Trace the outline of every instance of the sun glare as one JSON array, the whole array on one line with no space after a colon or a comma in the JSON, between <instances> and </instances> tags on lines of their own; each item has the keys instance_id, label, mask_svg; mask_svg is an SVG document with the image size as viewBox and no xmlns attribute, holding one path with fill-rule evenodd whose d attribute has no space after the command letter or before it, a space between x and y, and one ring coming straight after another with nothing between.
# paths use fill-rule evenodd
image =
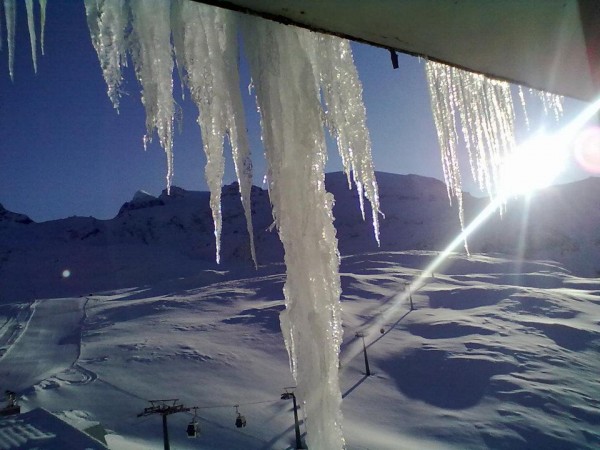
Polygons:
<instances>
[{"instance_id":1,"label":"sun glare","mask_svg":"<svg viewBox=\"0 0 600 450\"><path fill-rule=\"evenodd\" d=\"M506 197L526 195L536 190L549 186L564 168L567 160L568 150L565 140L556 135L540 134L522 144L505 160L500 169L500 195Z\"/></svg>"},{"instance_id":2,"label":"sun glare","mask_svg":"<svg viewBox=\"0 0 600 450\"><path fill-rule=\"evenodd\" d=\"M588 122L595 117L600 109L600 98L587 106L574 120L553 134L538 134L518 147L502 164L499 174L500 179L498 195L492 198L486 207L448 245L408 286L395 297L388 308L379 314L376 321L370 325L371 336L378 334L374 331L380 329L397 315L399 310L406 311L401 307L406 304L411 294L416 292L426 283L429 276L438 270L441 265L455 249L461 245L469 235L486 222L511 197L528 194L551 184L564 168L576 137L581 135ZM587 162L600 172L600 130L597 135L586 134L587 144ZM360 344L356 340L347 350L342 366L361 351ZM577 153L577 142L575 148Z\"/></svg>"}]
</instances>

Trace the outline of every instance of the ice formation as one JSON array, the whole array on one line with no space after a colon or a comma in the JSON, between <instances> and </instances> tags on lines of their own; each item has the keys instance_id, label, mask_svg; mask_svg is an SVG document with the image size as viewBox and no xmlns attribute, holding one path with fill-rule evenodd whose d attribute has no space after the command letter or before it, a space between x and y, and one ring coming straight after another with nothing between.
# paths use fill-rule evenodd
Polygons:
<instances>
[{"instance_id":1,"label":"ice formation","mask_svg":"<svg viewBox=\"0 0 600 450\"><path fill-rule=\"evenodd\" d=\"M457 154L459 143L459 136L457 131L460 126L463 141L468 153L472 174L480 189L486 191L492 199L498 195L500 181L500 165L517 149L514 136L515 112L509 83L432 61L427 61L425 67L428 80L433 114L441 150L444 173L449 196L458 199L461 224L464 225L464 215L462 209L461 177ZM562 96L541 91L529 89L531 95L539 98L546 114L552 113L558 121L562 113ZM518 95L528 127L529 123L523 89L519 86Z\"/></svg>"},{"instance_id":2,"label":"ice formation","mask_svg":"<svg viewBox=\"0 0 600 450\"><path fill-rule=\"evenodd\" d=\"M534 90L529 88L530 94L539 98L542 104L545 115L546 114L552 113L554 117L557 121L562 117L563 111L563 97L559 95L543 91Z\"/></svg>"},{"instance_id":3,"label":"ice formation","mask_svg":"<svg viewBox=\"0 0 600 450\"><path fill-rule=\"evenodd\" d=\"M32 55L32 60L35 74L37 71L37 63L36 36L34 16L34 11L33 0L25 0L26 9L27 13L28 25L30 40L31 49Z\"/></svg>"},{"instance_id":4,"label":"ice formation","mask_svg":"<svg viewBox=\"0 0 600 450\"><path fill-rule=\"evenodd\" d=\"M449 198L452 203L453 196L457 201L461 226L464 230L464 217L461 176L458 158L458 139L456 119L456 100L452 77L449 66L433 62L427 61L425 65L426 75L429 82L430 101L440 149L442 165Z\"/></svg>"},{"instance_id":5,"label":"ice formation","mask_svg":"<svg viewBox=\"0 0 600 450\"><path fill-rule=\"evenodd\" d=\"M16 0L3 0L4 17L2 17L2 8L0 8L0 50L3 50L2 29L2 20L5 19L7 44L8 50L8 64L10 77L14 82L14 63L15 41L17 6ZM37 73L37 38L35 28L35 23L34 0L25 0L24 5L25 3L32 56L32 61L35 73ZM44 54L44 41L46 8L46 0L39 0L40 16L40 28L41 46L42 54Z\"/></svg>"},{"instance_id":6,"label":"ice formation","mask_svg":"<svg viewBox=\"0 0 600 450\"><path fill-rule=\"evenodd\" d=\"M307 415L308 445L312 448L336 449L344 446L341 425L341 395L338 382L338 355L342 337L340 296L339 259L332 212L334 198L325 191L324 171L327 155L324 126L328 126L337 142L347 175L358 187L364 216L363 195L370 201L377 237L379 204L360 84L347 41L258 19L242 18L234 13L187 1L149 2L114 0L85 0L91 37L98 55L111 100L118 107L121 70L130 52L142 90L142 99L146 109L148 136L155 128L171 162L173 111L172 49L181 78L199 109L199 120L207 162L205 173L210 190L217 243L221 237L220 196L224 168L223 143L229 138L250 234L252 238L250 199L252 175L238 76L237 23L241 21L257 97L268 169L267 177L275 222L284 245L287 279L284 289L286 308L281 320L293 372L297 380L297 396L304 404ZM132 36L125 35L130 20Z\"/></svg>"},{"instance_id":7,"label":"ice formation","mask_svg":"<svg viewBox=\"0 0 600 450\"><path fill-rule=\"evenodd\" d=\"M4 10L6 22L7 42L8 49L9 67L9 73L12 81L14 79L14 50L15 46L14 41L15 37L16 17L16 0L4 0Z\"/></svg>"},{"instance_id":8,"label":"ice formation","mask_svg":"<svg viewBox=\"0 0 600 450\"><path fill-rule=\"evenodd\" d=\"M342 337L340 296L339 259L332 213L333 197L325 191L324 168L326 160L326 147L319 90L321 69L318 36L307 31L249 17L244 19L244 36L253 77L261 119L263 139L268 163L268 182L274 217L284 246L287 277L284 289L286 309L281 315L281 324L297 386L297 395L305 404L307 420L307 444L310 449L335 449L344 447L341 425L341 396L338 380L338 355Z\"/></svg>"},{"instance_id":9,"label":"ice formation","mask_svg":"<svg viewBox=\"0 0 600 450\"><path fill-rule=\"evenodd\" d=\"M158 132L159 140L167 155L167 185L170 186L173 174L173 122L175 107L173 96L173 50L175 54L182 84L186 84L200 112L198 120L202 133L204 150L207 158L205 174L210 191L216 242L216 260L220 260L221 213L220 197L224 166L223 147L225 138L230 142L250 239L251 258L256 263L251 216L251 203L252 167L246 133L237 69L237 35L232 13L192 2L178 0L154 2L115 0L85 0L88 23L93 43L99 58L111 102L118 109L122 78L122 68L127 63L127 54L131 54L143 90L142 100L146 110L147 133L145 143L151 138L154 128ZM132 26L131 35L126 34L130 21Z\"/></svg>"},{"instance_id":10,"label":"ice formation","mask_svg":"<svg viewBox=\"0 0 600 450\"><path fill-rule=\"evenodd\" d=\"M543 110L546 115L552 114L556 121L560 120L563 114L563 102L564 98L563 96L543 91L541 91L529 88L528 91L530 97L535 97L541 102ZM519 85L518 88L518 93L519 99L523 113L526 126L529 130L529 118L527 110L527 104L523 87Z\"/></svg>"},{"instance_id":11,"label":"ice formation","mask_svg":"<svg viewBox=\"0 0 600 450\"><path fill-rule=\"evenodd\" d=\"M224 141L227 137L230 143L250 240L250 248L253 261L257 264L254 244L251 211L252 165L247 137L237 67L238 54L236 23L234 13L229 11L183 0L174 0L171 17L175 52L178 66L183 77L200 112L198 120L202 132L204 149L207 159L205 175L211 194L210 202L215 226L215 234L217 246L216 255L217 263L220 257L221 215L221 188L224 172L224 162L223 149Z\"/></svg>"},{"instance_id":12,"label":"ice formation","mask_svg":"<svg viewBox=\"0 0 600 450\"><path fill-rule=\"evenodd\" d=\"M47 0L39 0L40 12L40 38L41 52L43 56L45 53L45 32L46 12Z\"/></svg>"},{"instance_id":13,"label":"ice formation","mask_svg":"<svg viewBox=\"0 0 600 450\"><path fill-rule=\"evenodd\" d=\"M371 153L370 137L366 125L366 113L362 100L362 87L353 60L349 41L319 34L316 52L318 59L319 75L323 97L326 108L325 121L331 135L335 137L337 145L349 183L351 174L357 189L363 221L365 217L363 194L370 201L372 209L372 221L376 238L379 244L379 208L378 189L375 179Z\"/></svg>"},{"instance_id":14,"label":"ice formation","mask_svg":"<svg viewBox=\"0 0 600 450\"><path fill-rule=\"evenodd\" d=\"M98 55L104 79L108 88L108 95L115 108L119 108L120 89L122 78L121 67L127 64L127 45L125 33L128 22L128 11L125 5L125 0L84 0L88 25L93 45Z\"/></svg>"},{"instance_id":15,"label":"ice formation","mask_svg":"<svg viewBox=\"0 0 600 450\"><path fill-rule=\"evenodd\" d=\"M529 119L526 104L523 87L519 85L518 88L518 94L521 107L523 112L525 124L528 131L530 126Z\"/></svg>"},{"instance_id":16,"label":"ice formation","mask_svg":"<svg viewBox=\"0 0 600 450\"><path fill-rule=\"evenodd\" d=\"M146 134L144 138L144 144L151 141L156 129L160 144L165 151L167 159L167 191L170 191L173 175L173 127L175 106L173 96L173 64L171 42L170 15L170 2L133 0L128 3L131 10L131 20L130 53L134 64L137 77L142 87L142 99L146 112Z\"/></svg>"}]
</instances>

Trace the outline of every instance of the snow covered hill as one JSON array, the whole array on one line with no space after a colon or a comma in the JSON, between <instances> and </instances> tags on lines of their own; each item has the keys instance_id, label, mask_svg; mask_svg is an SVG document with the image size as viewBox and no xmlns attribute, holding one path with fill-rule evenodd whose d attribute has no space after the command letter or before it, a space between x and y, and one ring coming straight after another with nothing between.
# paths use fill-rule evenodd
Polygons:
<instances>
[{"instance_id":1,"label":"snow covered hill","mask_svg":"<svg viewBox=\"0 0 600 450\"><path fill-rule=\"evenodd\" d=\"M596 377L600 370L600 279L574 277L555 263L517 262L505 257L451 255L443 273L438 271L411 295L415 309L411 311L405 285L423 274L423 269L437 254L430 251L372 252L342 258L344 341L342 345L340 379L343 396L344 431L349 449L509 449L514 450L563 449L597 449L600 445L600 404ZM285 387L293 385L279 324L284 276L281 264L269 264L247 275L234 270L213 271L70 299L43 298L35 302L0 306L1 330L18 330L1 341L4 355L0 360L0 387L18 390L24 410L38 407L99 422L110 431L106 439L112 449L162 449L160 416L137 417L152 398L177 398L186 406L198 406L199 438L188 440L185 431L192 414L175 414L169 417L172 449L294 449L294 423L291 401L280 399ZM371 375L366 377L361 340L354 336L358 330L365 334ZM236 404L248 420L245 428L235 427Z\"/></svg>"},{"instance_id":2,"label":"snow covered hill","mask_svg":"<svg viewBox=\"0 0 600 450\"><path fill-rule=\"evenodd\" d=\"M236 183L223 187L223 233L222 266L215 265L215 246L208 193L172 188L170 197L163 192L158 198L139 191L111 220L77 217L35 224L23 215L0 209L0 303L34 299L47 296L77 296L103 290L196 274L206 269L219 270L236 267L241 270L252 270L247 232ZM473 252L500 253L516 258L555 260L579 275L596 276L600 271L600 178L591 178L581 182L550 188L537 194L528 205L526 199L510 202L502 219L497 215L468 240ZM345 176L341 172L327 175L327 188L337 199L334 209L340 252L345 255L382 250L442 250L460 230L456 208L449 206L445 185L438 180L412 175L378 174L382 211L386 217L381 222L381 249L377 248L367 208L367 221L362 221L356 191L349 190ZM252 192L253 216L258 259L261 265L282 261L282 248L272 224L268 192L255 186ZM484 208L485 201L465 194L466 218L472 218Z\"/></svg>"},{"instance_id":3,"label":"snow covered hill","mask_svg":"<svg viewBox=\"0 0 600 450\"><path fill-rule=\"evenodd\" d=\"M381 248L377 248L370 224L362 222L355 192L349 191L343 174L329 174L327 182L336 199L335 214L342 259L341 267L344 338L340 360L345 435L349 449L595 449L600 447L600 406L597 378L600 368L600 311L598 178L549 189L532 198L527 215L524 201L510 203L502 221L493 219L469 239L473 254L453 253L434 274L425 269L459 230L456 211L448 206L445 185L433 179L379 173L383 212ZM112 449L162 448L160 416L137 418L152 398L176 398L187 406L198 406L199 438L190 441L185 433L191 414L174 414L169 419L172 449L290 449L294 444L292 402L280 399L285 387L294 385L279 325L284 277L281 247L271 225L267 192L254 187L253 204L260 267L256 271L250 262L244 219L235 184L224 188L224 229L223 264L216 266L208 195L174 188L171 196L154 197L140 191L109 221L78 217L37 224L21 214L0 211L0 389L18 391L24 411L40 407L65 415L99 422L109 430L107 441ZM466 196L467 215L474 216L485 201ZM355 332L364 333L372 376L366 377L362 343ZM245 428L235 427L235 404L248 420ZM524 217L528 217L523 246L518 245ZM419 288L406 290L417 279Z\"/></svg>"}]
</instances>

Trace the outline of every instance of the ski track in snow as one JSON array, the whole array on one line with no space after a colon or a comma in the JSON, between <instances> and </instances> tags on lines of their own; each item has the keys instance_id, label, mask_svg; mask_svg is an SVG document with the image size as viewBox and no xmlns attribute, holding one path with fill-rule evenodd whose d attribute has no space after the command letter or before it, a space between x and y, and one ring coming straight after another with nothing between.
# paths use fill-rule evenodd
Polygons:
<instances>
[{"instance_id":1,"label":"ski track in snow","mask_svg":"<svg viewBox=\"0 0 600 450\"><path fill-rule=\"evenodd\" d=\"M0 361L0 379L5 387L15 391L19 391L43 381L56 374L71 368L79 356L81 341L81 329L86 299L80 298L64 298L36 300L31 306L31 314L21 333L8 348Z\"/></svg>"},{"instance_id":2,"label":"ski track in snow","mask_svg":"<svg viewBox=\"0 0 600 450\"><path fill-rule=\"evenodd\" d=\"M27 325L33 313L35 303L30 304L3 305L1 310L4 321L0 327L0 361L6 352L15 342L21 335L24 329Z\"/></svg>"}]
</instances>

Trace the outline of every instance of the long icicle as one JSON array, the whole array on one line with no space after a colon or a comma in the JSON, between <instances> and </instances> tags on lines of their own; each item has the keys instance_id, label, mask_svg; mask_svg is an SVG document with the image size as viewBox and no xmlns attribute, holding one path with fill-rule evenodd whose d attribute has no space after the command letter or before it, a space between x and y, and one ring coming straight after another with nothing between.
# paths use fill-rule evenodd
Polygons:
<instances>
[{"instance_id":1,"label":"long icicle","mask_svg":"<svg viewBox=\"0 0 600 450\"><path fill-rule=\"evenodd\" d=\"M45 53L45 32L46 14L47 0L39 0L40 14L40 37L41 53L44 57Z\"/></svg>"},{"instance_id":2,"label":"long icicle","mask_svg":"<svg viewBox=\"0 0 600 450\"><path fill-rule=\"evenodd\" d=\"M432 110L441 152L442 165L450 203L454 197L457 200L461 229L465 228L463 201L460 168L458 163L457 150L458 143L455 112L451 79L451 75L444 65L426 60L425 68L427 77ZM465 240L465 248L468 253L467 243Z\"/></svg>"},{"instance_id":3,"label":"long icicle","mask_svg":"<svg viewBox=\"0 0 600 450\"><path fill-rule=\"evenodd\" d=\"M216 262L220 263L221 232L222 228L221 199L221 189L225 164L223 152L223 146L226 130L226 112L222 98L224 90L220 84L224 72L217 66L223 63L218 41L219 37L216 27L216 9L187 1L173 2L171 19L178 30L174 37L175 49L178 60L178 66L184 67L186 79L192 98L199 110L198 122L202 133L203 148L206 156L205 176L210 192L210 205L213 218L216 247Z\"/></svg>"},{"instance_id":4,"label":"long icicle","mask_svg":"<svg viewBox=\"0 0 600 450\"><path fill-rule=\"evenodd\" d=\"M319 69L320 83L326 108L325 121L331 135L335 137L338 149L349 181L351 173L358 192L363 221L365 217L363 195L370 201L372 210L372 221L376 240L379 245L379 207L378 188L372 161L370 137L366 123L366 112L362 99L362 86L355 67L349 41L332 36L315 35L318 40L317 61Z\"/></svg>"},{"instance_id":5,"label":"long icicle","mask_svg":"<svg viewBox=\"0 0 600 450\"><path fill-rule=\"evenodd\" d=\"M173 38L179 70L183 74L192 97L200 112L198 120L202 132L204 148L207 159L205 174L211 195L210 201L215 229L217 262L220 262L221 221L221 189L224 172L223 144L225 137L229 138L250 240L250 253L255 265L257 264L255 251L251 211L252 166L245 128L243 107L239 87L237 60L237 46L236 23L234 13L221 9L185 1L175 1L172 8Z\"/></svg>"},{"instance_id":6,"label":"long icicle","mask_svg":"<svg viewBox=\"0 0 600 450\"><path fill-rule=\"evenodd\" d=\"M341 427L341 399L338 376L338 356L342 336L341 321L339 262L332 212L333 197L325 191L324 176L326 149L318 87L318 72L313 64L317 41L306 31L247 16L244 20L244 36L257 96L268 167L269 190L276 224L284 246L287 275L284 291L286 308L280 317L283 332L297 386L296 395L305 406L307 421L307 444L309 448L333 450L343 448L344 444Z\"/></svg>"},{"instance_id":7,"label":"long icicle","mask_svg":"<svg viewBox=\"0 0 600 450\"><path fill-rule=\"evenodd\" d=\"M88 26L93 46L97 53L104 79L108 88L107 93L114 107L118 110L122 77L121 67L126 64L127 44L125 32L129 19L129 15L124 0L84 0Z\"/></svg>"},{"instance_id":8,"label":"long icicle","mask_svg":"<svg viewBox=\"0 0 600 450\"><path fill-rule=\"evenodd\" d=\"M6 23L7 39L7 43L9 55L9 72L11 80L14 81L14 58L15 42L14 44L15 37L16 15L16 0L4 0L4 8Z\"/></svg>"},{"instance_id":9,"label":"long icicle","mask_svg":"<svg viewBox=\"0 0 600 450\"><path fill-rule=\"evenodd\" d=\"M144 138L144 145L151 141L155 129L160 143L167 156L167 191L169 193L173 177L173 131L174 111L173 88L173 64L171 44L170 13L170 2L150 0L130 0L133 36L131 53L138 79L142 86L142 99L146 112L146 134Z\"/></svg>"},{"instance_id":10,"label":"long icicle","mask_svg":"<svg viewBox=\"0 0 600 450\"><path fill-rule=\"evenodd\" d=\"M341 428L341 396L338 377L338 356L342 336L340 294L339 259L332 212L334 199L325 189L324 169L327 156L323 125L324 114L320 101L320 90L344 89L330 100L328 108L342 110L346 101L348 112L328 121L336 131L356 184L371 202L376 228L379 209L364 108L360 99L361 89L347 42L333 39L328 43L341 75L322 57L319 36L306 31L244 17L244 28L257 95L268 166L269 191L275 220L285 249L287 276L285 288L286 310L280 317L293 372L298 382L297 396L305 405L309 430L308 441L311 448L341 449L344 445ZM222 177L222 148L225 135L230 139L246 213L250 217L251 176L241 101L238 96L237 61L231 17L213 9L195 14L206 6L183 2L158 2L131 0L132 33L127 42L142 89L142 99L146 109L148 138L155 128L168 155L168 187L172 170L172 124L173 118L171 32L179 70L200 110L199 120L208 161L206 173L212 193L213 220L220 221L220 185ZM119 0L85 0L91 4L91 37L101 43L105 32L128 22L129 14L121 9L112 20L102 12ZM113 48L104 53L97 48L109 90L118 95L118 84L110 80L120 80L121 53ZM335 84L338 76L347 77L347 83ZM221 225L215 224L216 235Z\"/></svg>"},{"instance_id":11,"label":"long icicle","mask_svg":"<svg viewBox=\"0 0 600 450\"><path fill-rule=\"evenodd\" d=\"M37 57L36 36L34 14L34 7L33 0L26 0L25 2L27 14L28 27L29 31L30 41L32 56L32 60L34 69L34 73L37 73Z\"/></svg>"},{"instance_id":12,"label":"long icicle","mask_svg":"<svg viewBox=\"0 0 600 450\"><path fill-rule=\"evenodd\" d=\"M223 56L226 65L225 74L227 80L226 83L229 87L228 92L230 99L227 117L230 142L235 169L239 185L241 200L243 206L250 243L250 251L255 267L258 267L254 238L254 232L252 220L251 198L253 175L253 170L249 144L246 130L245 115L240 90L238 60L237 31L237 15L223 10L222 13L226 15L226 21L234 22L228 29L226 44L223 50Z\"/></svg>"},{"instance_id":13,"label":"long icicle","mask_svg":"<svg viewBox=\"0 0 600 450\"><path fill-rule=\"evenodd\" d=\"M457 121L460 121L464 141L467 148L473 176L481 188L486 190L491 197L498 195L500 179L500 165L515 149L514 128L515 114L510 85L506 82L490 79L482 75L469 72L428 60L425 67L429 86L432 109L442 156L442 163L449 196L458 200L460 222L463 229L465 224L462 203L461 177L457 154L458 142Z\"/></svg>"},{"instance_id":14,"label":"long icicle","mask_svg":"<svg viewBox=\"0 0 600 450\"><path fill-rule=\"evenodd\" d=\"M4 44L3 37L3 24L4 12L4 7L2 2L0 2L0 51L4 50L3 49Z\"/></svg>"}]
</instances>

